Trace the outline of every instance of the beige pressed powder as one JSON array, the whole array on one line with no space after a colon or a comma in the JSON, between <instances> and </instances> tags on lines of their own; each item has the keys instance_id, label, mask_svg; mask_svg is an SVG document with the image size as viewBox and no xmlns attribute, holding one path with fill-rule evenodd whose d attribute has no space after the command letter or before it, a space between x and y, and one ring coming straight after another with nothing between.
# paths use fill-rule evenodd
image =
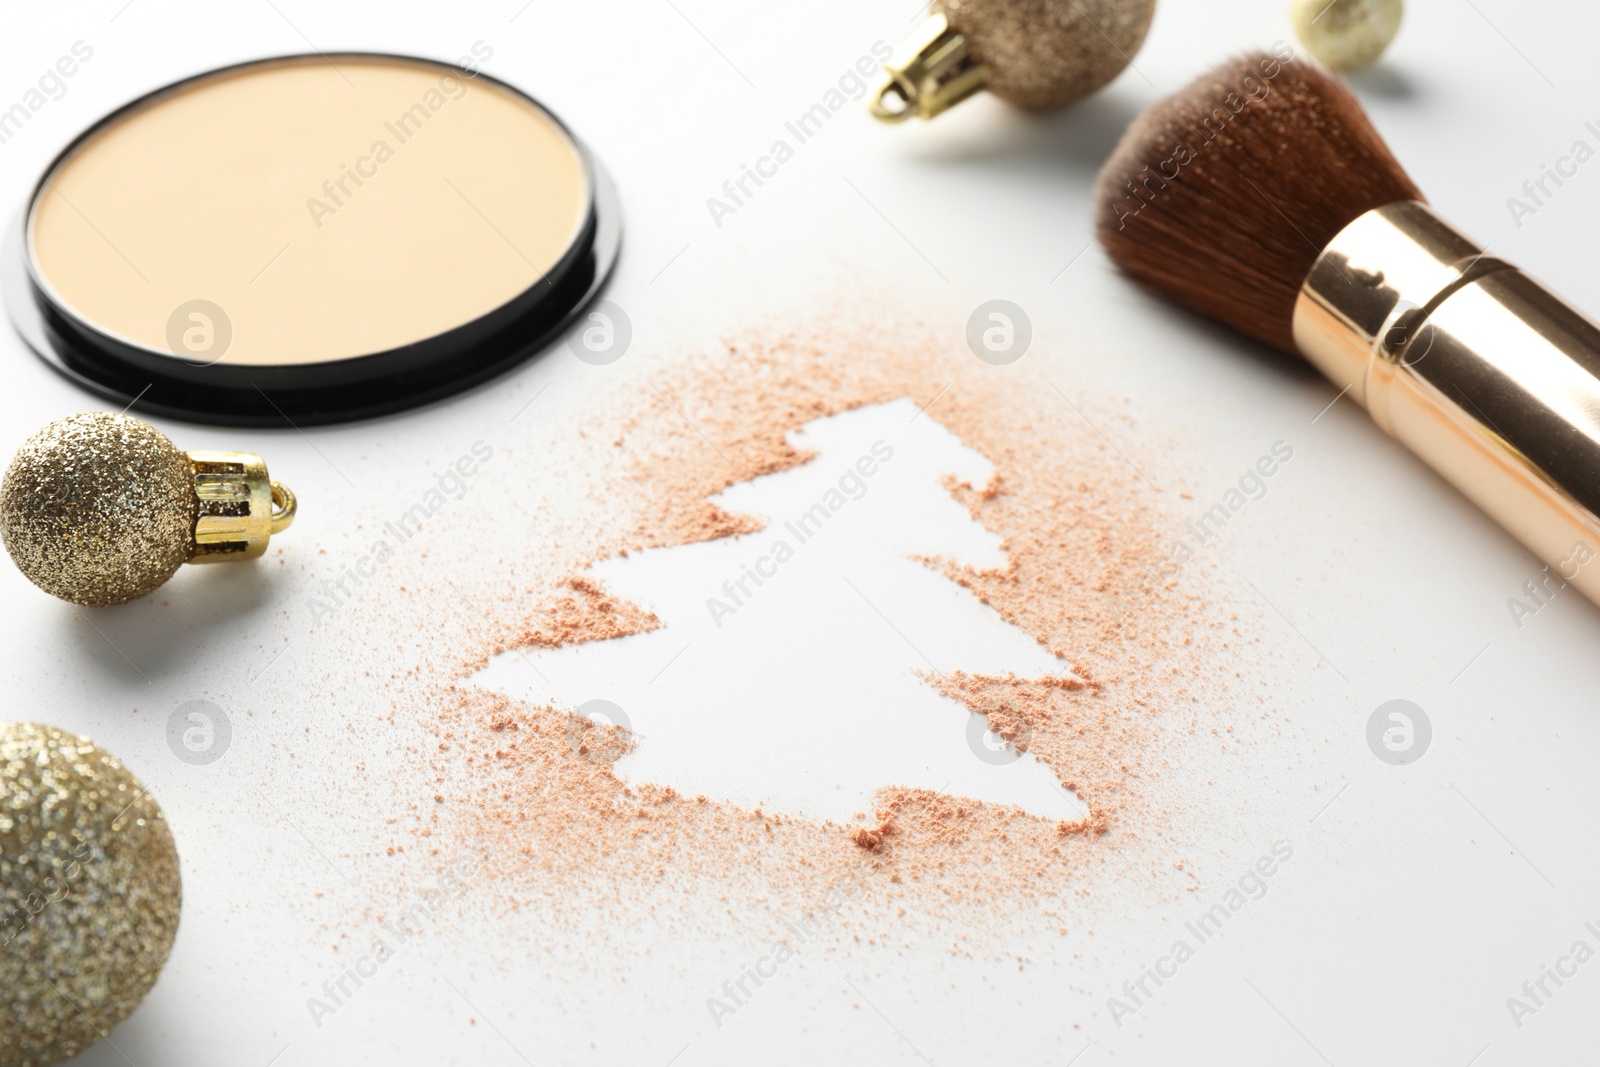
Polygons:
<instances>
[{"instance_id":1,"label":"beige pressed powder","mask_svg":"<svg viewBox=\"0 0 1600 1067\"><path fill-rule=\"evenodd\" d=\"M424 356L435 378L420 400L514 362L511 350L563 323L602 281L614 253L615 223L596 219L606 192L591 158L558 121L529 97L485 75L420 59L374 55L289 56L198 76L124 107L71 145L44 177L27 214L24 252L36 302L82 332L66 331L79 348L107 349L127 387L151 368L194 387L239 387L244 373L277 401L284 394L323 389L318 398L288 398L313 420L361 403L330 402L327 388L353 384L351 366L321 376L290 373L305 368L394 353L394 366L372 367L368 378L415 381ZM125 386L85 368L82 351L52 359L113 389ZM156 403L197 405L179 389L156 390ZM254 372L270 368L280 373L270 390ZM596 246L605 229L612 230L610 253Z\"/></svg>"}]
</instances>

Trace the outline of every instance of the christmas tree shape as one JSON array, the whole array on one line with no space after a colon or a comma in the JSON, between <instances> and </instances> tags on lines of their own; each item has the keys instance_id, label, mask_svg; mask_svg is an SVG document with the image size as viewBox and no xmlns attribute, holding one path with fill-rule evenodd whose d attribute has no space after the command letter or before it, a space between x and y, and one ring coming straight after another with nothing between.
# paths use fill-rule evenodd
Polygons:
<instances>
[{"instance_id":1,"label":"christmas tree shape","mask_svg":"<svg viewBox=\"0 0 1600 1067\"><path fill-rule=\"evenodd\" d=\"M473 683L512 696L618 720L633 732L631 748L592 751L626 781L670 786L685 794L841 822L873 809L873 793L886 785L920 788L1024 809L1045 818L1077 820L1088 810L1045 763L1009 748L962 704L935 691L928 678L946 672L1035 678L1066 673L1065 665L925 560L929 556L984 568L1005 566L1001 544L948 492L946 477L982 488L993 474L990 463L905 399L818 419L787 435L791 445L817 454L799 467L735 484L712 499L730 512L759 516L767 525L757 533L606 558L584 573L614 596L649 609L663 624L650 632L559 648L527 648L497 655Z\"/></svg>"}]
</instances>

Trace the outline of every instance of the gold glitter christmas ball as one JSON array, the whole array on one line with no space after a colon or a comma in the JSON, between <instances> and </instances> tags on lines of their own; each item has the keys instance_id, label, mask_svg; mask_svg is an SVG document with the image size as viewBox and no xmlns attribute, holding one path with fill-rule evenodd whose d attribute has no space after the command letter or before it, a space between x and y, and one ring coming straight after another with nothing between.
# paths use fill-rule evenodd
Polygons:
<instances>
[{"instance_id":1,"label":"gold glitter christmas ball","mask_svg":"<svg viewBox=\"0 0 1600 1067\"><path fill-rule=\"evenodd\" d=\"M112 605L135 599L159 587L190 557L198 506L190 461L165 435L137 419L98 411L58 419L29 439L16 454L0 486L0 534L14 562L29 580L51 594L84 605Z\"/></svg>"},{"instance_id":2,"label":"gold glitter christmas ball","mask_svg":"<svg viewBox=\"0 0 1600 1067\"><path fill-rule=\"evenodd\" d=\"M0 723L0 1039L0 1067L49 1067L98 1042L132 1012L153 986L174 942L181 904L180 870L173 840L156 801L121 763L86 739L40 724Z\"/></svg>"},{"instance_id":3,"label":"gold glitter christmas ball","mask_svg":"<svg viewBox=\"0 0 1600 1067\"><path fill-rule=\"evenodd\" d=\"M1292 15L1297 35L1308 52L1332 70L1349 70L1369 65L1379 58L1397 34L1403 15L1403 0L1293 0Z\"/></svg>"},{"instance_id":4,"label":"gold glitter christmas ball","mask_svg":"<svg viewBox=\"0 0 1600 1067\"><path fill-rule=\"evenodd\" d=\"M1113 80L1126 68L1143 43L1153 19L1156 0L935 0L933 12L944 15L952 28L968 40L973 60L988 68L987 90L1012 103L1028 109L1050 109L1081 99Z\"/></svg>"}]
</instances>

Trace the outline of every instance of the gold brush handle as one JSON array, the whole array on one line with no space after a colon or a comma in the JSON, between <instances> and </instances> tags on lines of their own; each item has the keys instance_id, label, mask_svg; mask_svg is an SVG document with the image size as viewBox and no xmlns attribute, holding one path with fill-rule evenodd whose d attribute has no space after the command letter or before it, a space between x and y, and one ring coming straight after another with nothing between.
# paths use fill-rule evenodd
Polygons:
<instances>
[{"instance_id":1,"label":"gold brush handle","mask_svg":"<svg viewBox=\"0 0 1600 1067\"><path fill-rule=\"evenodd\" d=\"M1302 287L1293 320L1296 343L1307 358L1366 408L1375 420L1551 566L1556 575L1600 605L1600 564L1593 565L1600 545L1600 328L1516 268L1491 257L1420 203L1396 203L1368 212L1346 227L1324 250Z\"/></svg>"}]
</instances>

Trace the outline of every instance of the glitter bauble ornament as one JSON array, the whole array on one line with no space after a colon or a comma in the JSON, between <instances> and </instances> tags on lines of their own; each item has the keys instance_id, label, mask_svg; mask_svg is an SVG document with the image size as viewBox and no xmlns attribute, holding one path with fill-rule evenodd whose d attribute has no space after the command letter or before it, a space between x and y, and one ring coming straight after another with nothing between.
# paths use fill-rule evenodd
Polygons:
<instances>
[{"instance_id":1,"label":"glitter bauble ornament","mask_svg":"<svg viewBox=\"0 0 1600 1067\"><path fill-rule=\"evenodd\" d=\"M95 411L58 420L31 437L15 455L0 487L0 535L17 567L36 585L59 598L90 606L119 604L147 594L168 580L181 564L257 558L265 551L269 537L290 525L296 508L293 494L269 478L261 457L242 452L180 451L157 429L128 416Z\"/></svg>"},{"instance_id":2,"label":"glitter bauble ornament","mask_svg":"<svg viewBox=\"0 0 1600 1067\"><path fill-rule=\"evenodd\" d=\"M1110 82L1129 65L1148 35L1156 0L933 0L933 17L899 48L885 65L889 78L870 103L874 116L885 122L899 122L914 116L930 119L984 88L1009 102L1028 109L1050 109L1081 99Z\"/></svg>"},{"instance_id":3,"label":"glitter bauble ornament","mask_svg":"<svg viewBox=\"0 0 1600 1067\"><path fill-rule=\"evenodd\" d=\"M1293 0L1291 15L1300 41L1317 60L1333 70L1349 70L1369 65L1379 58L1397 34L1403 15L1403 0Z\"/></svg>"},{"instance_id":4,"label":"glitter bauble ornament","mask_svg":"<svg viewBox=\"0 0 1600 1067\"><path fill-rule=\"evenodd\" d=\"M98 1042L136 1008L154 984L172 948L182 904L179 865L173 840L156 801L121 763L86 739L40 724L0 723L0 1038L0 1067L49 1067Z\"/></svg>"}]
</instances>

